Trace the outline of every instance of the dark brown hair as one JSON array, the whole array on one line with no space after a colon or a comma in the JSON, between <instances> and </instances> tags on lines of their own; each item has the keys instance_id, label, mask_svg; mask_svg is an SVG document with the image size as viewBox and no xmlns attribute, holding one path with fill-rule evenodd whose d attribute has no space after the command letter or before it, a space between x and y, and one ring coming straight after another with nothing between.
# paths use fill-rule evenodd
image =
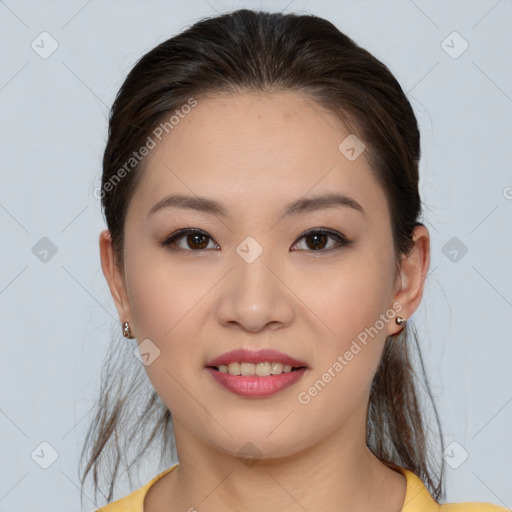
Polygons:
<instances>
[{"instance_id":1,"label":"dark brown hair","mask_svg":"<svg viewBox=\"0 0 512 512\"><path fill-rule=\"evenodd\" d=\"M148 159L130 160L149 139L159 125L184 106L212 94L233 94L244 91L263 93L278 91L298 91L311 101L311 105L332 112L364 142L371 167L387 199L392 223L393 243L397 270L403 255L407 255L413 247L412 233L422 211L418 187L419 176L420 138L416 119L411 106L399 84L386 66L324 19L311 15L256 12L245 9L199 21L183 32L165 41L144 55L131 70L119 91L111 110L107 145L104 153L101 198L119 269L123 268L123 240L126 211ZM441 426L426 376L414 328L411 323L397 335L387 337L380 365L373 379L368 405L367 442L369 448L386 466L407 468L420 476L435 499L444 497L443 482L444 461L433 461L443 448ZM98 470L104 470L109 489L106 498L110 502L122 458L128 471L147 451L154 440L159 439L158 450L162 461L168 462L172 446L172 418L130 350L116 340L109 353L103 369L100 397L85 441L81 459L87 456L87 463L81 477L82 487L89 472L93 474L95 494L99 488ZM425 411L420 403L419 382L433 417L428 423L441 449L430 444L427 434ZM417 353L416 369L410 356L411 341ZM136 454L129 464L127 456L131 448Z\"/></svg>"}]
</instances>

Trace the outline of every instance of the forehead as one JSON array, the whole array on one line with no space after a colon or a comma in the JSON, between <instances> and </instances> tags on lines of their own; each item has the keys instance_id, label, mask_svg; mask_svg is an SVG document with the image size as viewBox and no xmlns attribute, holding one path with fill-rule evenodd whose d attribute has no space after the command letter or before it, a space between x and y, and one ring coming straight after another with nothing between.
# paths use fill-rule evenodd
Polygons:
<instances>
[{"instance_id":1,"label":"forehead","mask_svg":"<svg viewBox=\"0 0 512 512\"><path fill-rule=\"evenodd\" d=\"M150 152L138 191L139 201L146 210L168 193L182 192L191 195L216 197L220 202L247 207L259 198L257 208L261 208L261 199L265 199L267 205L288 203L302 196L336 191L354 197L360 204L385 207L383 193L376 182L364 152L354 160L349 159L339 147L348 136L353 137L334 114L324 109L311 99L297 92L275 92L271 93L253 93L221 94L197 98L197 105L180 118Z\"/></svg>"},{"instance_id":2,"label":"forehead","mask_svg":"<svg viewBox=\"0 0 512 512\"><path fill-rule=\"evenodd\" d=\"M161 155L166 147L167 157L174 153L174 160L184 164L183 159L190 161L210 159L213 168L217 162L229 168L241 164L242 168L250 164L260 169L274 166L279 163L286 164L311 160L320 161L329 160L338 150L339 139L346 131L334 115L324 110L302 94L291 92L277 92L275 93L260 93L226 94L210 96L198 100L197 106L175 126L157 152Z\"/></svg>"}]
</instances>

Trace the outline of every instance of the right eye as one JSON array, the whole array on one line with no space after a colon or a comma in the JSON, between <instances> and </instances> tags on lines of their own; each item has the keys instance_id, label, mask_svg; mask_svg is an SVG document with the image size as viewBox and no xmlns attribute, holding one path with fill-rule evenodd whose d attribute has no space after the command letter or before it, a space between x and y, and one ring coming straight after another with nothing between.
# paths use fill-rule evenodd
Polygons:
<instances>
[{"instance_id":1,"label":"right eye","mask_svg":"<svg viewBox=\"0 0 512 512\"><path fill-rule=\"evenodd\" d=\"M162 246L169 247L173 250L182 250L195 252L199 252L207 248L209 239L213 242L213 239L205 232L199 229L185 228L187 229L182 229L172 234L161 243ZM189 248L176 244L180 239L184 239ZM218 244L216 244L217 248Z\"/></svg>"}]
</instances>

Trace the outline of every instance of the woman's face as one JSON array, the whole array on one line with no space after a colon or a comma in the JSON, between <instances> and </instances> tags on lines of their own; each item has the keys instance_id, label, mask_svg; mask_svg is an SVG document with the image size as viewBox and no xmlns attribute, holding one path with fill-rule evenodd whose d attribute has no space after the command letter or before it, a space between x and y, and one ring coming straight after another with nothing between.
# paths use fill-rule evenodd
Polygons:
<instances>
[{"instance_id":1,"label":"woman's face","mask_svg":"<svg viewBox=\"0 0 512 512\"><path fill-rule=\"evenodd\" d=\"M297 93L282 92L264 95L251 93L198 99L197 104L151 151L144 176L129 206L125 226L125 249L124 288L128 302L125 312L144 354L146 372L157 392L173 414L177 439L190 436L222 451L239 455L252 450L257 457L279 457L296 453L326 439L365 439L366 413L370 385L380 359L386 336L402 329L394 322L401 305L395 303L397 287L389 212L385 196L373 176L364 152L353 135L339 147L349 134L333 115ZM188 228L202 231L198 234L184 234L166 246L162 243L177 231ZM165 207L151 209L172 194L189 198ZM290 357L299 369L279 374ZM240 348L247 351L216 361L222 355ZM235 376L236 370L263 375ZM255 354L259 350L273 350L282 354ZM321 229L333 234L314 233Z\"/></svg>"}]
</instances>

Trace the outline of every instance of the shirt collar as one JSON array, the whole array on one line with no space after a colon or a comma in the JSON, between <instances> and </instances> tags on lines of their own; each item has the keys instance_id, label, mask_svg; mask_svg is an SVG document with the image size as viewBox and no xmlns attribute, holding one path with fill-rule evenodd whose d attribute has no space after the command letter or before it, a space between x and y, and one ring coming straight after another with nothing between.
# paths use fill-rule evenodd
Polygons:
<instances>
[{"instance_id":1,"label":"shirt collar","mask_svg":"<svg viewBox=\"0 0 512 512\"><path fill-rule=\"evenodd\" d=\"M407 485L406 493L404 503L401 512L437 512L440 510L440 506L433 498L421 479L413 472L407 469L400 467L399 470L405 476Z\"/></svg>"}]
</instances>

